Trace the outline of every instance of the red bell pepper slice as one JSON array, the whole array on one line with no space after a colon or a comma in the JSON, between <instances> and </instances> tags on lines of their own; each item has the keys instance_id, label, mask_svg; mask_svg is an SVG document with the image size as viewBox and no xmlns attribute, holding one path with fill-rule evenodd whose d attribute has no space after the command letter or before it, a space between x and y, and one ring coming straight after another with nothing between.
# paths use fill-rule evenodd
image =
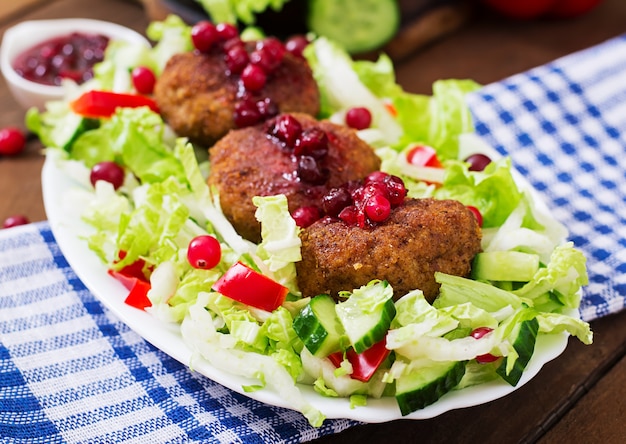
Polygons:
<instances>
[{"instance_id":1,"label":"red bell pepper slice","mask_svg":"<svg viewBox=\"0 0 626 444\"><path fill-rule=\"evenodd\" d=\"M109 91L102 91L92 90L85 93L70 103L70 107L74 113L87 117L94 118L107 118L114 114L115 110L120 107L128 107L133 108L146 106L155 112L159 112L158 106L154 100L148 97L134 94L122 93L117 93Z\"/></svg>"},{"instance_id":2,"label":"red bell pepper slice","mask_svg":"<svg viewBox=\"0 0 626 444\"><path fill-rule=\"evenodd\" d=\"M152 272L153 267L146 267L146 263L143 259L139 258L132 263L125 266L119 270L117 272L125 276L130 277L134 277L144 281L147 280L144 270L145 268L148 272ZM123 249L118 252L119 260L123 260L127 254Z\"/></svg>"},{"instance_id":3,"label":"red bell pepper slice","mask_svg":"<svg viewBox=\"0 0 626 444\"><path fill-rule=\"evenodd\" d=\"M353 370L351 378L364 382L368 382L376 371L389 355L390 350L386 348L386 337L370 347L360 354L356 353L352 347L345 352L346 358L352 366ZM343 352L337 352L328 356L332 363L338 368L341 364L344 358Z\"/></svg>"},{"instance_id":4,"label":"red bell pepper slice","mask_svg":"<svg viewBox=\"0 0 626 444\"><path fill-rule=\"evenodd\" d=\"M218 292L227 297L247 305L268 311L272 311L282 305L288 293L288 289L279 283L256 271L241 262L237 262L212 286L213 290Z\"/></svg>"},{"instance_id":5,"label":"red bell pepper slice","mask_svg":"<svg viewBox=\"0 0 626 444\"><path fill-rule=\"evenodd\" d=\"M128 276L120 272L113 270L108 270L109 274L116 279L130 291L125 300L125 303L136 308L143 310L152 305L150 300L147 295L151 287L150 283L147 280L138 278L133 276Z\"/></svg>"}]
</instances>

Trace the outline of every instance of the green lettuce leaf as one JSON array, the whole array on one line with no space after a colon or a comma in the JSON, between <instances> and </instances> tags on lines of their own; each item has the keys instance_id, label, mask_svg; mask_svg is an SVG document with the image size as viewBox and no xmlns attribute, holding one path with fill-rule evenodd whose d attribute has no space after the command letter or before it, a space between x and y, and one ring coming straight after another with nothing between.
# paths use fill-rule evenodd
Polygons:
<instances>
[{"instance_id":1,"label":"green lettuce leaf","mask_svg":"<svg viewBox=\"0 0 626 444\"><path fill-rule=\"evenodd\" d=\"M249 25L255 23L256 15L265 11L270 8L275 11L280 11L285 3L290 0L197 0L214 22L219 23L225 22L230 23L235 23L239 21Z\"/></svg>"},{"instance_id":2,"label":"green lettuce leaf","mask_svg":"<svg viewBox=\"0 0 626 444\"><path fill-rule=\"evenodd\" d=\"M517 206L522 198L522 194L512 174L510 158L503 158L492 162L481 172L470 171L465 163L459 161L447 163L443 186L435 190L434 197L441 199L453 199L478 208L483 216L483 228L500 226Z\"/></svg>"}]
</instances>

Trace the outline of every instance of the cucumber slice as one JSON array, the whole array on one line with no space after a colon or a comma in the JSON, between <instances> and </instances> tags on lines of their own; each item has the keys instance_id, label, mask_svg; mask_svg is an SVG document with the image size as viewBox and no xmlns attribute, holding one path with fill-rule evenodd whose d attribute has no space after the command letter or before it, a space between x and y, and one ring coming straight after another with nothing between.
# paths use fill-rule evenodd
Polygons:
<instances>
[{"instance_id":1,"label":"cucumber slice","mask_svg":"<svg viewBox=\"0 0 626 444\"><path fill-rule=\"evenodd\" d=\"M97 128L99 124L98 120L94 119L86 118L76 114L70 113L64 121L64 125L57 126L50 134L51 139L54 141L54 145L67 151L70 151L73 142L84 132L91 129Z\"/></svg>"},{"instance_id":2,"label":"cucumber slice","mask_svg":"<svg viewBox=\"0 0 626 444\"><path fill-rule=\"evenodd\" d=\"M516 386L533 354L539 328L539 324L536 318L524 321L520 324L519 331L513 345L518 355L513 367L509 373L507 373L507 358L504 359L496 371L502 378L512 386Z\"/></svg>"},{"instance_id":3,"label":"cucumber slice","mask_svg":"<svg viewBox=\"0 0 626 444\"><path fill-rule=\"evenodd\" d=\"M415 411L423 408L434 403L444 395L458 385L465 373L466 361L444 361L440 362L433 362L433 365L425 368L421 368L409 374L400 376L396 381L396 399L401 412L403 416Z\"/></svg>"},{"instance_id":4,"label":"cucumber slice","mask_svg":"<svg viewBox=\"0 0 626 444\"><path fill-rule=\"evenodd\" d=\"M342 344L345 342L343 329L335 310L336 305L333 299L327 295L320 295L313 298L308 305L303 308L294 320L293 325L295 331L298 336L303 342L305 346L314 356L322 358L342 349Z\"/></svg>"},{"instance_id":5,"label":"cucumber slice","mask_svg":"<svg viewBox=\"0 0 626 444\"><path fill-rule=\"evenodd\" d=\"M310 31L333 40L350 53L359 53L373 50L379 48L393 37L399 28L400 18L399 8L396 0L309 0L308 25Z\"/></svg>"},{"instance_id":6,"label":"cucumber slice","mask_svg":"<svg viewBox=\"0 0 626 444\"><path fill-rule=\"evenodd\" d=\"M371 283L356 290L352 294L347 300L336 305L336 312L347 336L356 353L361 353L384 338L396 313L396 309L392 299L393 293L392 287L385 281L372 281Z\"/></svg>"},{"instance_id":7,"label":"cucumber slice","mask_svg":"<svg viewBox=\"0 0 626 444\"><path fill-rule=\"evenodd\" d=\"M540 265L539 256L535 254L527 253L516 251L492 251L478 253L474 258L472 270L472 278L476 280L499 281L527 282L533 278Z\"/></svg>"},{"instance_id":8,"label":"cucumber slice","mask_svg":"<svg viewBox=\"0 0 626 444\"><path fill-rule=\"evenodd\" d=\"M49 105L51 110L40 114L37 108L31 108L26 112L25 121L27 128L38 136L43 144L48 147L53 147L60 148L69 152L74 141L84 132L99 127L99 120L95 119L87 118L71 112L68 107L59 105ZM61 102L50 102L56 104Z\"/></svg>"}]
</instances>

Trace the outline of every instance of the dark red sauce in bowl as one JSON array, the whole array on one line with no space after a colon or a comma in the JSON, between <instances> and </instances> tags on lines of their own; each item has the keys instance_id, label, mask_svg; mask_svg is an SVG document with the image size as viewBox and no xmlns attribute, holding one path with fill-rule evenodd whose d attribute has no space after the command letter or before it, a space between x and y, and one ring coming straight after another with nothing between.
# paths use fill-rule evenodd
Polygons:
<instances>
[{"instance_id":1,"label":"dark red sauce in bowl","mask_svg":"<svg viewBox=\"0 0 626 444\"><path fill-rule=\"evenodd\" d=\"M104 57L104 53L109 41L109 37L99 34L91 34L80 32L73 32L67 35L51 38L28 49L17 56L13 63L14 70L23 78L40 84L56 86L61 84L63 79L70 79L80 84L92 78L94 65L102 61Z\"/></svg>"}]
</instances>

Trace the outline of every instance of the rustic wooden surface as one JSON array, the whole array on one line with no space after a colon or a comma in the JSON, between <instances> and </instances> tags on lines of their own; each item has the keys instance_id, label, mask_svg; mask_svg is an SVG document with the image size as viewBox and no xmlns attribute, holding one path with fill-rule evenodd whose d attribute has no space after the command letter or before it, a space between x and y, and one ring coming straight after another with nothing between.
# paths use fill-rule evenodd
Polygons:
<instances>
[{"instance_id":1,"label":"rustic wooden surface","mask_svg":"<svg viewBox=\"0 0 626 444\"><path fill-rule=\"evenodd\" d=\"M404 442L443 443L501 443L530 442L553 443L626 443L626 311L591 323L595 334L594 344L587 347L572 339L563 355L546 365L534 379L511 395L484 405L449 412L431 420L413 421L403 420L390 423L358 426L337 435L320 439L320 443ZM570 53L589 47L626 32L626 3L622 0L607 0L591 13L578 19L562 21L511 22L480 11L462 29L414 54L397 66L398 81L408 90L419 93L429 93L432 82L440 78L472 78L484 84L496 81ZM140 2L125 0L50 0L14 2L14 7L0 6L0 34L11 24L28 19L84 17L113 21L143 32L149 22ZM45 220L45 212L42 204L40 175L43 159L40 142L31 139L24 154L13 158L0 158L0 221L12 214L24 214L34 221ZM0 126L14 125L23 126L23 110L14 102L3 80L0 84Z\"/></svg>"}]
</instances>

